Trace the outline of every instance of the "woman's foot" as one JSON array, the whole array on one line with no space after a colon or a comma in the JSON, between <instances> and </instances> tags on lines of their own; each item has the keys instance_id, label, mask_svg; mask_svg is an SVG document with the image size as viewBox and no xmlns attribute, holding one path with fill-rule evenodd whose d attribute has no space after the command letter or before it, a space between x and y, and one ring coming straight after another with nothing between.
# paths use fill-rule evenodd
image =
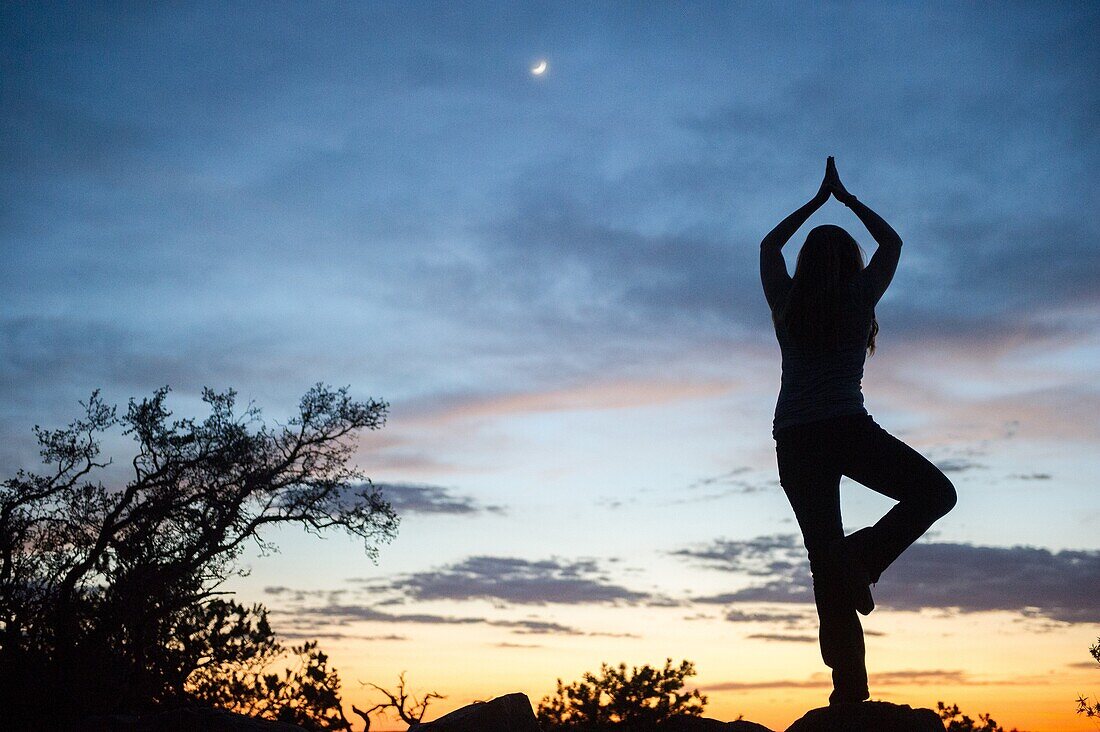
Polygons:
<instances>
[{"instance_id":1,"label":"woman's foot","mask_svg":"<svg viewBox=\"0 0 1100 732\"><path fill-rule=\"evenodd\" d=\"M866 668L860 662L853 666L841 666L832 669L832 691L829 697L829 705L848 704L858 704L870 698Z\"/></svg>"},{"instance_id":2,"label":"woman's foot","mask_svg":"<svg viewBox=\"0 0 1100 732\"><path fill-rule=\"evenodd\" d=\"M848 593L854 607L860 614L867 615L874 609L875 605L870 589L871 576L854 550L848 537L843 537L834 541L830 548L843 576Z\"/></svg>"},{"instance_id":3,"label":"woman's foot","mask_svg":"<svg viewBox=\"0 0 1100 732\"><path fill-rule=\"evenodd\" d=\"M829 705L852 704L858 704L871 698L866 685L859 689L844 689L834 688L829 698Z\"/></svg>"}]
</instances>

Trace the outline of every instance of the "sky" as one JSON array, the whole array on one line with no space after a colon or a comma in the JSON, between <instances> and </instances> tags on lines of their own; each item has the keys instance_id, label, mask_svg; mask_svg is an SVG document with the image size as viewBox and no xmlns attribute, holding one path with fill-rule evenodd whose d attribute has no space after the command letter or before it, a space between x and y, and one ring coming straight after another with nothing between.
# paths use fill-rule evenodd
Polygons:
<instances>
[{"instance_id":1,"label":"sky","mask_svg":"<svg viewBox=\"0 0 1100 732\"><path fill-rule=\"evenodd\" d=\"M959 504L882 576L866 627L872 697L932 708L938 699L1031 731L1091 729L1073 713L1078 693L1100 693L1088 646L1100 636L1100 508L1094 483L1100 464L1100 250L1096 192L1100 8L1092 3L499 3L377 3L5 4L0 25L0 467L6 475L36 462L32 425L65 425L94 388L119 405L170 384L176 413L201 415L201 388L235 389L272 419L287 417L310 385L324 381L391 404L386 428L361 436L355 459L399 511L402 527L373 564L350 538L278 533L279 554L247 557L252 573L232 586L241 599L265 602L287 638L318 638L342 676L348 705L379 701L366 682L441 693L426 719L475 700L521 690L534 701L601 665L693 660L709 716L783 727L828 697L802 540L778 481L770 428L782 364L759 281L757 244L776 223L815 194L831 154L847 189L889 221L905 242L897 275L876 311L881 330L862 385L873 418L939 465L957 487ZM841 492L846 530L872 524L894 502L845 479ZM847 208L829 201L784 250L790 268L809 227L832 222L848 229L869 255L875 242Z\"/></svg>"}]
</instances>

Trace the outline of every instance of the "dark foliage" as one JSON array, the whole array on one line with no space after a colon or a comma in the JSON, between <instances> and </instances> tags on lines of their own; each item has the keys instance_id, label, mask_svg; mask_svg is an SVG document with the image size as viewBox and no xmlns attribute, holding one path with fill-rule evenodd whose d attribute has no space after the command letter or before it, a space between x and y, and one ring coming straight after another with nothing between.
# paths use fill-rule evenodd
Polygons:
<instances>
[{"instance_id":1,"label":"dark foliage","mask_svg":"<svg viewBox=\"0 0 1100 732\"><path fill-rule=\"evenodd\" d=\"M297 415L286 424L264 425L254 405L236 412L234 392L203 391L210 413L204 420L174 419L165 406L167 387L140 401L131 400L123 417L93 393L83 416L62 430L35 429L46 470L41 473L20 472L0 485L0 700L9 719L38 720L46 709L58 719L93 714L135 713L172 705L227 703L232 692L266 716L297 720L303 704L316 710L317 728L329 728L324 710L333 707L322 688L339 688L323 654L310 645L296 649L303 665L275 682L261 670L286 650L276 643L262 607L247 608L219 598L218 587L239 569L237 561L249 541L270 550L263 536L269 527L292 524L314 533L335 529L362 538L369 558L377 559L377 542L392 540L398 524L396 514L358 471L349 466L355 432L382 427L387 406L383 401L353 401L346 390L317 385L302 397ZM137 444L122 485L104 483L119 473L100 457L100 438L119 428ZM281 702L294 684L313 695L307 702ZM253 698L243 691L253 683Z\"/></svg>"},{"instance_id":2,"label":"dark foliage","mask_svg":"<svg viewBox=\"0 0 1100 732\"><path fill-rule=\"evenodd\" d=\"M258 605L248 608L232 602L214 600L201 606L205 622L184 642L198 651L198 664L186 681L185 690L192 700L210 706L227 709L242 714L293 723L310 730L349 730L350 725L342 710L339 675L328 667L328 658L313 641L288 649L278 642L268 623L266 610ZM296 664L280 673L270 671L288 652L296 658Z\"/></svg>"},{"instance_id":3,"label":"dark foliage","mask_svg":"<svg viewBox=\"0 0 1100 732\"><path fill-rule=\"evenodd\" d=\"M941 700L937 704L937 710L941 718L946 724L947 732L1006 732L1005 728L1001 726L987 714L979 714L979 719L975 720L966 715L961 713L957 705L947 706ZM1020 732L1015 727L1010 732Z\"/></svg>"},{"instance_id":4,"label":"dark foliage","mask_svg":"<svg viewBox=\"0 0 1100 732\"><path fill-rule=\"evenodd\" d=\"M648 665L634 668L628 673L626 665L621 662L617 668L602 663L599 676L586 672L579 681L567 686L558 678L556 695L546 697L538 704L537 717L543 731L595 732L601 730L650 730L660 723L677 716L700 716L707 699L696 690L684 691L685 678L695 674L694 664L686 659L677 667L672 666L672 659L668 658L663 669L656 669Z\"/></svg>"},{"instance_id":5,"label":"dark foliage","mask_svg":"<svg viewBox=\"0 0 1100 732\"><path fill-rule=\"evenodd\" d=\"M1100 718L1100 700L1092 700L1087 696L1082 694L1077 697L1077 713L1082 714L1089 718ZM1094 660L1100 663L1100 638L1098 638L1096 643L1089 648L1089 651Z\"/></svg>"}]
</instances>

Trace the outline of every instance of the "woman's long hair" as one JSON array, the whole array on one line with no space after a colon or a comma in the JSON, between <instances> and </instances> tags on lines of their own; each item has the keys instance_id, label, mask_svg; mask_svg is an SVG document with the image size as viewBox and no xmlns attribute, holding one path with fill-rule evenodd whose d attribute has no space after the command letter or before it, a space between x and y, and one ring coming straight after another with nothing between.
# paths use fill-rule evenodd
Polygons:
<instances>
[{"instance_id":1,"label":"woman's long hair","mask_svg":"<svg viewBox=\"0 0 1100 732\"><path fill-rule=\"evenodd\" d=\"M785 303L773 316L774 323L784 323L792 339L798 344L818 349L837 348L840 344L841 320L845 289L864 268L864 257L861 247L849 233L840 226L825 223L811 230L798 256L791 289ZM877 321L873 317L867 344L868 353L873 356L878 328Z\"/></svg>"}]
</instances>

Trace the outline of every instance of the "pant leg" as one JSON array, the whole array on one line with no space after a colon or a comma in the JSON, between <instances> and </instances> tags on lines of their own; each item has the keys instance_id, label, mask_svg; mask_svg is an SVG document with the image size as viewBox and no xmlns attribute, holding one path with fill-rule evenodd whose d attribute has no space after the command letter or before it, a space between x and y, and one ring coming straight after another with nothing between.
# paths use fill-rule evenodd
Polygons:
<instances>
[{"instance_id":1,"label":"pant leg","mask_svg":"<svg viewBox=\"0 0 1100 732\"><path fill-rule=\"evenodd\" d=\"M869 415L854 422L849 431L848 444L844 450L839 451L841 472L863 485L898 501L875 525L861 532L863 558L871 575L875 580L888 567L938 519L950 511L958 499L954 486L941 470L916 451L883 429Z\"/></svg>"},{"instance_id":2,"label":"pant leg","mask_svg":"<svg viewBox=\"0 0 1100 732\"><path fill-rule=\"evenodd\" d=\"M776 448L780 482L792 506L806 545L813 581L814 596L819 620L819 638L823 662L832 669L834 689L830 701L858 701L868 697L864 638L861 623L845 589L841 568L833 562L828 549L830 542L843 536L839 496L840 473L835 456L835 435L825 428L787 430L787 436L777 438Z\"/></svg>"}]
</instances>

